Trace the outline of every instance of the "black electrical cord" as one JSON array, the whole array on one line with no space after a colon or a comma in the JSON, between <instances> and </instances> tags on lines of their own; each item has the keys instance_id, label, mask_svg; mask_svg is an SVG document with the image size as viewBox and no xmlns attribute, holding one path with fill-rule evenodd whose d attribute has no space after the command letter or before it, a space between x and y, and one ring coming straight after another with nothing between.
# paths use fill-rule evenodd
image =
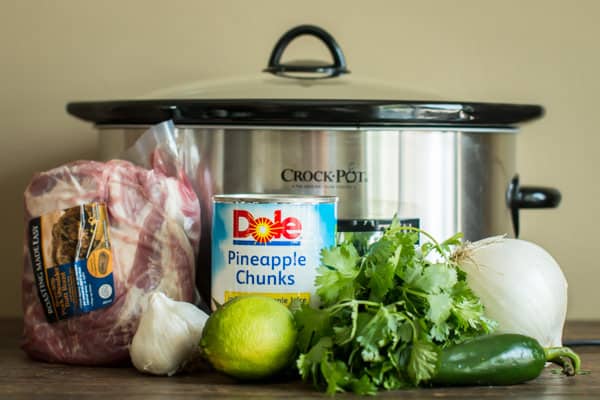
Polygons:
<instances>
[{"instance_id":1,"label":"black electrical cord","mask_svg":"<svg viewBox=\"0 0 600 400\"><path fill-rule=\"evenodd\" d=\"M567 347L590 346L599 346L600 344L600 339L580 339L578 340L572 340L566 341L562 344Z\"/></svg>"}]
</instances>

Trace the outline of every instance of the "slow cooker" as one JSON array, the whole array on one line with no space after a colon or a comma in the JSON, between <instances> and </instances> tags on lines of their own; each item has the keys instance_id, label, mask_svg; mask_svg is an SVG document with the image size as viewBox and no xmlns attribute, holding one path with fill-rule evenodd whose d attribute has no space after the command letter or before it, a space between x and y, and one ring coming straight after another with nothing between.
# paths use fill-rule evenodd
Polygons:
<instances>
[{"instance_id":1,"label":"slow cooker","mask_svg":"<svg viewBox=\"0 0 600 400\"><path fill-rule=\"evenodd\" d=\"M442 240L460 231L468 241L499 234L519 236L519 209L557 207L561 196L557 189L521 185L517 174L515 148L519 124L543 116L543 108L537 105L431 100L399 92L390 85L353 79L340 46L328 32L317 26L301 25L286 32L276 43L263 72L258 77L190 85L158 91L142 98L121 100L71 102L66 110L75 117L94 123L99 132L100 159L118 158L150 125L171 119L188 147L187 161L202 206L203 222L201 250L208 264L200 267L198 283L202 296L209 294L210 245L211 197L215 194L262 193L338 195L338 231L379 231L395 215L406 223L420 227ZM306 34L322 42L332 56L330 61L283 61L284 52L292 41Z\"/></svg>"}]
</instances>

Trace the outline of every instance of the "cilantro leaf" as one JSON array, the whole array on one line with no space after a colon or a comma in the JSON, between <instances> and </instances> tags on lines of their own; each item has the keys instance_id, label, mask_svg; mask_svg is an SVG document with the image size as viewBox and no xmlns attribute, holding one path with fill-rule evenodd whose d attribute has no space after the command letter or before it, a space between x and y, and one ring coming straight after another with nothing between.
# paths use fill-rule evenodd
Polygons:
<instances>
[{"instance_id":1,"label":"cilantro leaf","mask_svg":"<svg viewBox=\"0 0 600 400\"><path fill-rule=\"evenodd\" d=\"M346 364L341 361L334 361L325 359L321 363L321 372L327 385L326 393L330 394L334 394L337 392L342 392L352 384L354 380L353 375L348 370Z\"/></svg>"},{"instance_id":2,"label":"cilantro leaf","mask_svg":"<svg viewBox=\"0 0 600 400\"><path fill-rule=\"evenodd\" d=\"M451 329L451 325L447 321L443 321L432 325L432 326L429 332L429 337L433 340L437 342L444 342L448 341Z\"/></svg>"},{"instance_id":3,"label":"cilantro leaf","mask_svg":"<svg viewBox=\"0 0 600 400\"><path fill-rule=\"evenodd\" d=\"M360 258L356 250L352 244L345 244L343 245L323 250L321 259L322 265L317 270L317 277L315 282L317 287L317 293L320 297L323 303L328 304L334 302L337 298L348 299L354 298L354 287L355 279L360 271L356 264Z\"/></svg>"},{"instance_id":4,"label":"cilantro leaf","mask_svg":"<svg viewBox=\"0 0 600 400\"><path fill-rule=\"evenodd\" d=\"M388 234L384 234L378 241L373 243L369 248L367 253L365 257L368 262L375 265L387 263L390 258L394 255L397 247L394 236Z\"/></svg>"},{"instance_id":5,"label":"cilantro leaf","mask_svg":"<svg viewBox=\"0 0 600 400\"><path fill-rule=\"evenodd\" d=\"M396 330L396 334L400 342L410 343L412 339L413 335L413 331L412 327L409 322L402 322L404 323L399 323Z\"/></svg>"},{"instance_id":6,"label":"cilantro leaf","mask_svg":"<svg viewBox=\"0 0 600 400\"><path fill-rule=\"evenodd\" d=\"M308 353L301 354L297 361L297 366L301 376L305 380L312 378L314 385L318 387L323 383L326 385L326 393L333 394L350 389L354 392L360 394L376 394L377 388L365 373L360 378L356 378L348 369L346 363L340 360L335 360L331 350L333 343L329 337L324 337L319 340Z\"/></svg>"},{"instance_id":7,"label":"cilantro leaf","mask_svg":"<svg viewBox=\"0 0 600 400\"><path fill-rule=\"evenodd\" d=\"M367 324L363 326L357 334L356 340L362 347L361 355L363 360L369 362L382 361L383 357L380 352L380 348L384 348L388 343L397 343L399 339L397 334L398 328L398 322L402 317L396 313L390 312L387 308L382 306L370 320Z\"/></svg>"},{"instance_id":8,"label":"cilantro leaf","mask_svg":"<svg viewBox=\"0 0 600 400\"><path fill-rule=\"evenodd\" d=\"M434 294L427 295L427 299L429 303L429 309L426 316L429 320L435 324L440 324L446 321L450 315L452 308L452 299L450 295L446 293L440 293Z\"/></svg>"},{"instance_id":9,"label":"cilantro leaf","mask_svg":"<svg viewBox=\"0 0 600 400\"><path fill-rule=\"evenodd\" d=\"M331 353L332 341L330 337L323 337L306 353L300 354L300 355L296 362L298 370L302 378L306 380L312 377L316 387L319 384L318 373L321 363L326 360L329 354Z\"/></svg>"},{"instance_id":10,"label":"cilantro leaf","mask_svg":"<svg viewBox=\"0 0 600 400\"><path fill-rule=\"evenodd\" d=\"M368 287L371 291L370 300L375 301L381 301L387 293L394 285L394 280L393 280L395 273L396 265L389 261L382 264L373 264L369 265L365 273L369 279Z\"/></svg>"},{"instance_id":11,"label":"cilantro leaf","mask_svg":"<svg viewBox=\"0 0 600 400\"><path fill-rule=\"evenodd\" d=\"M415 281L422 275L423 269L423 264L419 262L415 262L408 265L402 265L397 267L396 272L397 276L404 281L404 283L411 287L415 285Z\"/></svg>"},{"instance_id":12,"label":"cilantro leaf","mask_svg":"<svg viewBox=\"0 0 600 400\"><path fill-rule=\"evenodd\" d=\"M394 276L399 273L398 269L405 265L410 265L415 253L414 246L418 238L416 235L404 233L400 231L391 231L394 233L388 233L379 241L372 245L366 257L368 267L366 271L366 275L370 280L368 286L371 290L370 295L370 300L377 301L381 301L391 288L395 286Z\"/></svg>"},{"instance_id":13,"label":"cilantro leaf","mask_svg":"<svg viewBox=\"0 0 600 400\"><path fill-rule=\"evenodd\" d=\"M360 257L355 247L351 244L342 244L341 246L333 247L329 249L324 249L322 252L322 256L321 260L323 265L334 269L344 274L353 274L355 271L355 266Z\"/></svg>"},{"instance_id":14,"label":"cilantro leaf","mask_svg":"<svg viewBox=\"0 0 600 400\"><path fill-rule=\"evenodd\" d=\"M306 352L317 342L323 337L331 335L332 329L330 319L330 314L326 311L313 308L306 304L303 304L302 306L293 312L298 333L297 340L297 346L300 352Z\"/></svg>"},{"instance_id":15,"label":"cilantro leaf","mask_svg":"<svg viewBox=\"0 0 600 400\"><path fill-rule=\"evenodd\" d=\"M433 377L436 369L438 357L438 351L434 344L423 341L414 342L410 353L410 357L407 371L410 378L417 385L423 381L427 381Z\"/></svg>"},{"instance_id":16,"label":"cilantro leaf","mask_svg":"<svg viewBox=\"0 0 600 400\"><path fill-rule=\"evenodd\" d=\"M377 392L377 386L370 380L368 375L364 374L358 379L354 379L351 385L352 392L362 395L375 395Z\"/></svg>"},{"instance_id":17,"label":"cilantro leaf","mask_svg":"<svg viewBox=\"0 0 600 400\"><path fill-rule=\"evenodd\" d=\"M353 245L357 251L359 255L363 255L367 252L372 236L372 232L338 232L338 241L344 243Z\"/></svg>"},{"instance_id":18,"label":"cilantro leaf","mask_svg":"<svg viewBox=\"0 0 600 400\"><path fill-rule=\"evenodd\" d=\"M490 333L495 329L496 323L485 317L483 304L473 293L464 280L456 284L452 291L453 303L451 312L455 319L458 329L465 332L470 329L479 331L483 333Z\"/></svg>"},{"instance_id":19,"label":"cilantro leaf","mask_svg":"<svg viewBox=\"0 0 600 400\"><path fill-rule=\"evenodd\" d=\"M461 245L463 236L462 232L459 232L444 241L445 242L440 243L440 247L444 250L450 253L453 249L453 247L457 247Z\"/></svg>"},{"instance_id":20,"label":"cilantro leaf","mask_svg":"<svg viewBox=\"0 0 600 400\"><path fill-rule=\"evenodd\" d=\"M424 269L422 275L415 280L413 286L427 293L438 293L444 289L451 289L457 282L457 274L455 269L451 268L446 264L438 263L440 264L434 264L429 266Z\"/></svg>"},{"instance_id":21,"label":"cilantro leaf","mask_svg":"<svg viewBox=\"0 0 600 400\"><path fill-rule=\"evenodd\" d=\"M399 372L394 362L392 362L392 356L389 359L375 365L367 370L367 374L371 377L372 383L377 387L381 387L387 390L392 390L412 386Z\"/></svg>"}]
</instances>

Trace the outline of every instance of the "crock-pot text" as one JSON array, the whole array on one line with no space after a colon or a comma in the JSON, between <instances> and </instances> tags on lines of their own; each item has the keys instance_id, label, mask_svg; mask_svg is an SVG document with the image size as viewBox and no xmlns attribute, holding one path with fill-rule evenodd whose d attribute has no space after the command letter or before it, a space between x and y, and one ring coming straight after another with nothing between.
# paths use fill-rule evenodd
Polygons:
<instances>
[{"instance_id":1,"label":"crock-pot text","mask_svg":"<svg viewBox=\"0 0 600 400\"><path fill-rule=\"evenodd\" d=\"M297 170L288 168L281 171L281 179L285 182L312 182L335 183L365 183L367 179L366 171L357 171L351 168L346 170L342 169L332 170Z\"/></svg>"}]
</instances>

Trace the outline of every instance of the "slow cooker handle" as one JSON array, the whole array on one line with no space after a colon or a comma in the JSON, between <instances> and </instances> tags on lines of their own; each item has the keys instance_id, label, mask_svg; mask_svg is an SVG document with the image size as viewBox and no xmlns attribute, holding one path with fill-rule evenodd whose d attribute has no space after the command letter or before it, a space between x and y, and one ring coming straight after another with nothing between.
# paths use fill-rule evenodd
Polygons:
<instances>
[{"instance_id":1,"label":"slow cooker handle","mask_svg":"<svg viewBox=\"0 0 600 400\"><path fill-rule=\"evenodd\" d=\"M520 227L519 220L519 209L545 208L556 208L560 203L562 197L560 191L554 188L527 186L520 186L519 181L519 176L515 175L511 182L507 191L507 204L511 211L513 225L515 237L519 237L519 231Z\"/></svg>"},{"instance_id":2,"label":"slow cooker handle","mask_svg":"<svg viewBox=\"0 0 600 400\"><path fill-rule=\"evenodd\" d=\"M350 72L347 68L345 58L340 47L334 38L326 31L318 26L310 25L300 25L286 32L277 42L270 56L267 67L262 71L289 78L302 79L317 79L332 78ZM281 58L285 50L291 41L302 35L309 35L314 36L321 40L327 47L331 54L333 60L333 64L325 64L319 61L306 61L286 63L281 63ZM298 73L303 74L314 74L313 76L297 75Z\"/></svg>"}]
</instances>

